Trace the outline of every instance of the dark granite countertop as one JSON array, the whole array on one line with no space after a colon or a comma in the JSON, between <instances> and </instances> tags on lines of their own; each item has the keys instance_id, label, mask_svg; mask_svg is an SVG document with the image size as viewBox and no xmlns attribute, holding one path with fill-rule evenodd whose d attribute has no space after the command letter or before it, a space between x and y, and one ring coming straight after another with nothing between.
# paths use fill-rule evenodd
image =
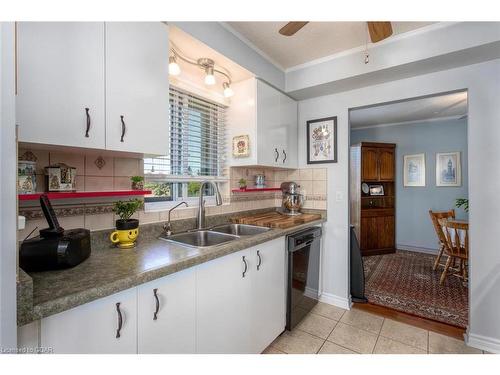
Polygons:
<instances>
[{"instance_id":1,"label":"dark granite countertop","mask_svg":"<svg viewBox=\"0 0 500 375\"><path fill-rule=\"evenodd\" d=\"M119 249L110 245L107 237L110 231L103 231L92 234L92 254L85 262L71 269L30 273L32 280L32 300L26 297L26 293L20 293L25 296L21 301L18 297L18 326L28 323L112 294L211 260L297 231L326 221L326 211L316 211L324 215L322 219L285 229L274 229L258 235L242 237L222 245L204 249L185 247L158 239L162 224L147 224L141 227L141 233L135 249ZM194 220L187 219L182 223L177 223L178 228L194 227ZM228 215L217 215L221 217L211 219L215 225L228 221Z\"/></svg>"}]
</instances>

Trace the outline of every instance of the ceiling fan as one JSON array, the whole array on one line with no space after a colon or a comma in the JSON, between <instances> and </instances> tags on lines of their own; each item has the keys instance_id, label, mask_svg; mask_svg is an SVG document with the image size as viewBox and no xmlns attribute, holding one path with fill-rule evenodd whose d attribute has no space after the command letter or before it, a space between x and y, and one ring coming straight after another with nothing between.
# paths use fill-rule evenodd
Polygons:
<instances>
[{"instance_id":1,"label":"ceiling fan","mask_svg":"<svg viewBox=\"0 0 500 375\"><path fill-rule=\"evenodd\" d=\"M374 43L378 42L392 35L393 31L392 29L391 22L367 22L370 36L371 42ZM292 36L305 26L309 22L289 22L279 30L279 34L286 36Z\"/></svg>"}]
</instances>

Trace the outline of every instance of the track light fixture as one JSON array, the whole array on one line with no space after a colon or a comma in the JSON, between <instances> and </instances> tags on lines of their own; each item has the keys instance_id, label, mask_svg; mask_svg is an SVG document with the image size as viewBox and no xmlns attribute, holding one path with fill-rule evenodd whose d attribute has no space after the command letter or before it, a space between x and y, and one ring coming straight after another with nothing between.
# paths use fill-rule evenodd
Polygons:
<instances>
[{"instance_id":1,"label":"track light fixture","mask_svg":"<svg viewBox=\"0 0 500 375\"><path fill-rule=\"evenodd\" d=\"M169 74L176 76L180 74L181 70L176 59L179 59L189 64L197 66L205 71L204 83L209 86L212 86L216 84L215 72L224 77L224 81L222 84L224 97L228 98L234 95L234 93L230 86L232 82L230 74L216 68L215 63L211 58L200 58L196 60L186 57L180 54L177 49L172 48L169 58ZM227 70L223 68L222 69Z\"/></svg>"},{"instance_id":2,"label":"track light fixture","mask_svg":"<svg viewBox=\"0 0 500 375\"><path fill-rule=\"evenodd\" d=\"M172 54L169 58L169 74L176 76L180 74L181 72L181 70L177 62L177 59L175 54Z\"/></svg>"}]
</instances>

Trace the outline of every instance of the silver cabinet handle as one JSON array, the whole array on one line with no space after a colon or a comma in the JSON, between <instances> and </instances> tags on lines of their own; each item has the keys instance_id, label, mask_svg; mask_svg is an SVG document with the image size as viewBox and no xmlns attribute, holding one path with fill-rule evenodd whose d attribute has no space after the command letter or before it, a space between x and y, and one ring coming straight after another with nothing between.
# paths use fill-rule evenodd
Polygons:
<instances>
[{"instance_id":1,"label":"silver cabinet handle","mask_svg":"<svg viewBox=\"0 0 500 375\"><path fill-rule=\"evenodd\" d=\"M275 154L276 154L275 158L275 162L277 162L279 157L279 153L277 148L273 149L275 150Z\"/></svg>"},{"instance_id":2,"label":"silver cabinet handle","mask_svg":"<svg viewBox=\"0 0 500 375\"><path fill-rule=\"evenodd\" d=\"M153 316L153 320L157 320L157 316L159 311L160 305L160 304L157 292L158 292L158 289L156 287L153 291L154 296L156 305L155 311Z\"/></svg>"},{"instance_id":3,"label":"silver cabinet handle","mask_svg":"<svg viewBox=\"0 0 500 375\"><path fill-rule=\"evenodd\" d=\"M243 259L244 265L245 267L243 272L242 274L242 278L244 278L246 273L248 269L248 266L245 256L242 256L242 261Z\"/></svg>"},{"instance_id":4,"label":"silver cabinet handle","mask_svg":"<svg viewBox=\"0 0 500 375\"><path fill-rule=\"evenodd\" d=\"M258 251L257 249L257 255L258 259L257 270L260 270L260 267L262 263L262 259L260 253L259 249Z\"/></svg>"}]
</instances>

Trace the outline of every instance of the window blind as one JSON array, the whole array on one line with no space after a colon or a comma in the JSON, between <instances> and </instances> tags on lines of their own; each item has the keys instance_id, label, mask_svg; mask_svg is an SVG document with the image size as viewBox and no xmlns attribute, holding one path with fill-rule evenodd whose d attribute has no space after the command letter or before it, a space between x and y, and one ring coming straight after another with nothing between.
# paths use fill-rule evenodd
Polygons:
<instances>
[{"instance_id":1,"label":"window blind","mask_svg":"<svg viewBox=\"0 0 500 375\"><path fill-rule=\"evenodd\" d=\"M155 180L167 179L168 175L187 179L199 176L222 176L226 159L225 153L226 143L225 133L226 111L227 107L210 101L170 85L170 93L169 104L170 108L169 141L169 155L144 159L144 172L147 178Z\"/></svg>"}]
</instances>

